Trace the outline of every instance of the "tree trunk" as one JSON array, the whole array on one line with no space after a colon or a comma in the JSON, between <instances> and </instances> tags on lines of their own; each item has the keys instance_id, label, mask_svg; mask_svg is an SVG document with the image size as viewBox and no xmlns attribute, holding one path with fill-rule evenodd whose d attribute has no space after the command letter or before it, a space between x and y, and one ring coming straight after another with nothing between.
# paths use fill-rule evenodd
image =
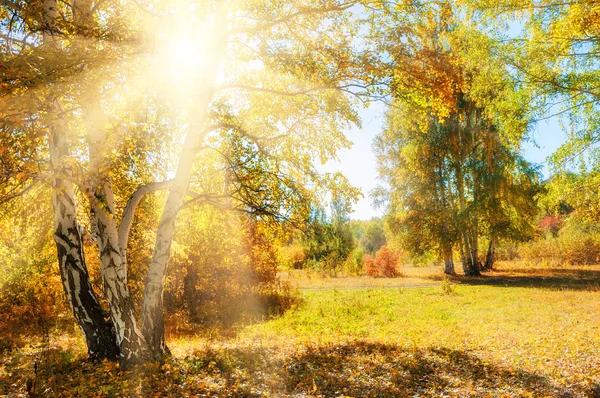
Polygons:
<instances>
[{"instance_id":1,"label":"tree trunk","mask_svg":"<svg viewBox=\"0 0 600 398\"><path fill-rule=\"evenodd\" d=\"M468 232L463 232L462 234L464 243L463 264L463 271L466 276L476 276L480 275L480 265L478 259L478 252L473 242L469 239Z\"/></svg>"},{"instance_id":2,"label":"tree trunk","mask_svg":"<svg viewBox=\"0 0 600 398\"><path fill-rule=\"evenodd\" d=\"M469 229L470 224L467 218L468 214L466 214L467 209L464 188L463 174L459 165L455 165L455 171L459 208L459 229L462 242L461 258L462 258L463 271L466 276L477 275L479 274L479 270L477 258L477 250L474 246L469 237Z\"/></svg>"},{"instance_id":3,"label":"tree trunk","mask_svg":"<svg viewBox=\"0 0 600 398\"><path fill-rule=\"evenodd\" d=\"M78 324L84 335L87 345L89 355L91 359L117 359L120 352L116 337L115 331L105 312L99 303L92 288L85 262L83 250L83 244L79 226L76 216L76 209L74 199L74 192L72 184L54 177L52 189L52 201L54 212L54 239L56 243L59 266L64 291L72 311ZM57 165L63 157L59 155L66 146L62 134L55 131L50 147L51 147L53 166Z\"/></svg>"},{"instance_id":4,"label":"tree trunk","mask_svg":"<svg viewBox=\"0 0 600 398\"><path fill-rule=\"evenodd\" d=\"M91 186L94 192L88 192L91 207L90 218L95 233L100 255L101 272L112 321L117 333L117 341L121 349L121 360L125 363L138 363L144 361L148 353L147 345L143 338L141 330L137 323L133 301L127 283L127 278L124 259L124 251L120 248L118 228L116 220L114 195L110 178L102 173L105 160L106 137L102 115L103 114L98 93L89 92L85 102L89 105L84 109L89 145L90 167L92 175Z\"/></svg>"},{"instance_id":5,"label":"tree trunk","mask_svg":"<svg viewBox=\"0 0 600 398\"><path fill-rule=\"evenodd\" d=\"M203 77L204 85L199 91L199 95L194 104L191 118L174 180L167 199L159 225L152 259L147 276L144 295L142 330L145 338L155 356L162 356L169 353L165 343L164 336L163 294L168 263L170 258L170 250L174 233L176 216L183 202L188 186L195 156L204 136L205 122L214 91L218 68L226 44L227 28L226 13L223 3L218 3L213 29L214 33L213 48L208 50L206 56L211 59Z\"/></svg>"},{"instance_id":6,"label":"tree trunk","mask_svg":"<svg viewBox=\"0 0 600 398\"><path fill-rule=\"evenodd\" d=\"M99 201L92 205L91 217L96 226L97 234L97 239L100 255L101 271L103 279L105 292L110 308L111 317L117 333L117 340L121 350L121 360L125 363L139 363L147 357L147 347L137 322L132 298L127 285L125 272L118 243L118 230L113 214L108 212L104 206Z\"/></svg>"},{"instance_id":7,"label":"tree trunk","mask_svg":"<svg viewBox=\"0 0 600 398\"><path fill-rule=\"evenodd\" d=\"M147 347L137 322L133 301L128 288L124 256L124 251L120 248L118 228L115 210L114 195L110 178L102 170L106 170L106 144L105 117L100 101L101 96L100 89L92 83L84 91L82 98L82 105L87 135L91 176L91 185L87 194L90 201L90 219L99 249L101 269L105 293L109 305L111 318L116 334L121 353L120 359L125 364L142 362L147 357ZM82 47L92 42L88 40L93 31L94 23L93 6L91 0L75 0L73 4L74 21L79 35L83 36Z\"/></svg>"},{"instance_id":8,"label":"tree trunk","mask_svg":"<svg viewBox=\"0 0 600 398\"><path fill-rule=\"evenodd\" d=\"M472 267L471 254L471 250L468 238L466 232L462 231L461 234L463 242L462 261L463 271L465 275L470 275Z\"/></svg>"},{"instance_id":9,"label":"tree trunk","mask_svg":"<svg viewBox=\"0 0 600 398\"><path fill-rule=\"evenodd\" d=\"M449 245L445 248L444 253L444 262L445 268L444 270L445 274L450 275L455 275L455 271L453 259L452 247Z\"/></svg>"},{"instance_id":10,"label":"tree trunk","mask_svg":"<svg viewBox=\"0 0 600 398\"><path fill-rule=\"evenodd\" d=\"M495 261L495 239L491 237L489 244L485 263L482 269L482 271L489 271L493 269L493 265Z\"/></svg>"},{"instance_id":11,"label":"tree trunk","mask_svg":"<svg viewBox=\"0 0 600 398\"><path fill-rule=\"evenodd\" d=\"M114 329L93 290L90 282L83 251L83 242L78 221L76 215L77 211L75 201L74 187L72 183L57 177L60 172L67 172L63 168L65 157L69 156L65 127L57 120L50 125L51 134L49 138L50 161L54 176L52 180L52 202L54 213L54 239L56 243L60 275L66 297L70 307L86 341L89 357L94 360L118 358L120 352ZM59 45L53 31L58 12L56 0L44 0L44 17L45 21L44 44L48 51L60 51ZM49 104L55 115L61 114L60 104L57 99L50 99Z\"/></svg>"}]
</instances>

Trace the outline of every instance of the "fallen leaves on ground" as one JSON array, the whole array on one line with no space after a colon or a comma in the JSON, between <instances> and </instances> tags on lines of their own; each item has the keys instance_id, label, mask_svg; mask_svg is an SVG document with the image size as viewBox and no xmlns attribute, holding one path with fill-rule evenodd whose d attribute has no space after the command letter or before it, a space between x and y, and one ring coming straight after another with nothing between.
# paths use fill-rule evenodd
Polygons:
<instances>
[{"instance_id":1,"label":"fallen leaves on ground","mask_svg":"<svg viewBox=\"0 0 600 398\"><path fill-rule=\"evenodd\" d=\"M107 362L92 363L85 360L82 352L76 353L71 349L47 348L43 352L33 350L29 353L22 351L5 358L0 365L0 394L11 396L26 396L28 389L32 396L87 397L173 397L187 396L210 397L303 397L398 397L407 396L430 397L448 396L459 397L571 396L592 397L600 395L600 386L592 380L551 380L541 375L492 363L474 353L441 348L422 349L401 347L397 345L356 341L346 343L318 345L299 345L284 347L242 344L205 343L184 358L172 358L161 363L151 363L128 370L121 369L117 363Z\"/></svg>"}]
</instances>

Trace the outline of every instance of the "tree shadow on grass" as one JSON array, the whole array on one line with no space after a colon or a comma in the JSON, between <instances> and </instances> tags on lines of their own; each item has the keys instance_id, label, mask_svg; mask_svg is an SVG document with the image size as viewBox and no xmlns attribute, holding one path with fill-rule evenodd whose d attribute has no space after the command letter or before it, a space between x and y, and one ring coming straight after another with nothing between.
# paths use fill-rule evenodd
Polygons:
<instances>
[{"instance_id":1,"label":"tree shadow on grass","mask_svg":"<svg viewBox=\"0 0 600 398\"><path fill-rule=\"evenodd\" d=\"M467 352L445 349L404 349L393 345L366 343L358 343L311 348L293 357L285 370L287 375L285 381L288 393L303 396L409 397L416 396L459 396L463 397L484 396L551 396L555 397L594 396L595 392L600 393L600 389L590 389L568 390L560 388L542 376L520 370L510 369L485 362L478 357Z\"/></svg>"},{"instance_id":2,"label":"tree shadow on grass","mask_svg":"<svg viewBox=\"0 0 600 398\"><path fill-rule=\"evenodd\" d=\"M600 270L587 270L575 269L571 270L567 269L558 268L556 269L544 269L520 270L509 274L504 272L494 272L477 277L461 277L455 278L455 283L463 285L483 285L509 287L522 287L561 290L586 291L596 291L600 292Z\"/></svg>"},{"instance_id":3,"label":"tree shadow on grass","mask_svg":"<svg viewBox=\"0 0 600 398\"><path fill-rule=\"evenodd\" d=\"M364 397L519 397L524 396L547 397L600 397L599 384L590 385L580 380L568 380L568 384L561 385L541 375L488 362L470 352L438 348L423 349L405 348L396 345L359 342L311 346L298 349L291 347L268 347L261 345L218 344L202 346L185 358L176 358L160 363L152 363L128 370L122 370L113 362L92 363L56 350L55 356L35 374L23 375L22 366L16 366L10 371L15 377L3 384L0 376L0 393L10 396L25 396L32 382L36 392L29 396L116 396L139 397L153 396L170 397L195 396L240 397L337 397L341 396Z\"/></svg>"}]
</instances>

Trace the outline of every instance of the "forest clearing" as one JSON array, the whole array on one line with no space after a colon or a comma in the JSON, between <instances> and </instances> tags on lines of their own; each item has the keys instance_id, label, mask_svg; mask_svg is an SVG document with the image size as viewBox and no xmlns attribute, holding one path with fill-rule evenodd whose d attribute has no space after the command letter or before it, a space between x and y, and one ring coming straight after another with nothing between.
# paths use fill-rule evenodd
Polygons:
<instances>
[{"instance_id":1,"label":"forest clearing","mask_svg":"<svg viewBox=\"0 0 600 398\"><path fill-rule=\"evenodd\" d=\"M74 331L64 334L64 329L49 330L45 341L38 340L11 355L3 355L0 370L0 394L26 394L27 383L33 383L41 395L64 396L256 396L359 396L363 397L406 396L438 397L443 396L565 396L593 397L600 394L600 360L597 349L600 344L600 304L596 298L600 288L600 267L531 268L502 263L493 275L477 278L456 277L443 289L440 266L410 270L409 284L401 278L385 279L386 285L367 287L375 279L361 278L301 278L302 303L280 318L239 328L224 337L217 329L197 335L167 331L167 340L174 356L164 362L133 370L122 370L113 362L90 363L86 360L84 343ZM428 282L436 281L428 287L397 288Z\"/></svg>"}]
</instances>

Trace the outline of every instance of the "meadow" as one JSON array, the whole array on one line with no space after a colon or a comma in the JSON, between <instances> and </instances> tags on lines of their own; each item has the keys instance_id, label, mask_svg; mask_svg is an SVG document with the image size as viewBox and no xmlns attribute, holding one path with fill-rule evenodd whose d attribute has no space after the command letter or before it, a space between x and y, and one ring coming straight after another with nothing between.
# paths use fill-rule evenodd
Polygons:
<instances>
[{"instance_id":1,"label":"meadow","mask_svg":"<svg viewBox=\"0 0 600 398\"><path fill-rule=\"evenodd\" d=\"M441 267L403 267L401 278L372 278L366 277L330 278L304 272L289 273L286 277L299 288L300 304L279 318L237 327L234 331L211 330L195 334L167 333L172 358L122 371L115 362L88 363L84 343L72 324L51 330L42 338L32 338L25 347L2 354L0 365L0 396L90 396L113 397L145 396L318 397L385 397L399 396L512 397L517 396L600 397L600 266L535 267L499 262L497 270L480 277L443 278Z\"/></svg>"}]
</instances>

